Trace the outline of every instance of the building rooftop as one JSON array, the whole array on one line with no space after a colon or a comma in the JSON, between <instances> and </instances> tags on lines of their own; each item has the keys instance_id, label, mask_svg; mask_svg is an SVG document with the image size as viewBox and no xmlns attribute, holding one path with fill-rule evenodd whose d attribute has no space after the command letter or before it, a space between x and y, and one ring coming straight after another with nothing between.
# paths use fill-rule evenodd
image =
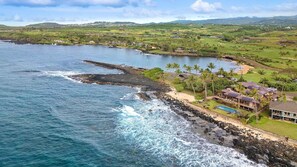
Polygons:
<instances>
[{"instance_id":1,"label":"building rooftop","mask_svg":"<svg viewBox=\"0 0 297 167\"><path fill-rule=\"evenodd\" d=\"M273 101L275 102L271 102L269 108L270 106L270 109L281 111L284 111L297 113L297 103L292 101L285 102Z\"/></svg>"}]
</instances>

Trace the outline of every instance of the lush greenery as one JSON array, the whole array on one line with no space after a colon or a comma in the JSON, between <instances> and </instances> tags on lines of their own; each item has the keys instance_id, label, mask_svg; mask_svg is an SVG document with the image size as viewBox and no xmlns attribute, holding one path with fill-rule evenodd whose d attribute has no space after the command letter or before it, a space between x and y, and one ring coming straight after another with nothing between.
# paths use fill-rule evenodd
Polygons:
<instances>
[{"instance_id":1,"label":"lush greenery","mask_svg":"<svg viewBox=\"0 0 297 167\"><path fill-rule=\"evenodd\" d=\"M145 77L149 78L153 80L158 80L162 77L163 73L163 70L160 68L152 68L154 69L144 71L143 73Z\"/></svg>"}]
</instances>

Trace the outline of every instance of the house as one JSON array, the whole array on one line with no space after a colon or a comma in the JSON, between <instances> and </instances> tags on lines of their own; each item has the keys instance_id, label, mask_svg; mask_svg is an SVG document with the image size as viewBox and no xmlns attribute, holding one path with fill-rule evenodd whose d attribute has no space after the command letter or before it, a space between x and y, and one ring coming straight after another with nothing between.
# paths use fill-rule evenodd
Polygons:
<instances>
[{"instance_id":1,"label":"house","mask_svg":"<svg viewBox=\"0 0 297 167\"><path fill-rule=\"evenodd\" d=\"M277 89L275 88L269 88L262 86L259 85L253 82L241 82L241 84L244 88L245 87L247 95L248 94L252 92L250 91L257 90L259 95L260 95L262 99L263 97L268 98L274 101L278 100L277 99Z\"/></svg>"},{"instance_id":2,"label":"house","mask_svg":"<svg viewBox=\"0 0 297 167\"><path fill-rule=\"evenodd\" d=\"M177 53L184 53L184 49L182 48L178 48L174 51Z\"/></svg>"},{"instance_id":3,"label":"house","mask_svg":"<svg viewBox=\"0 0 297 167\"><path fill-rule=\"evenodd\" d=\"M275 102L271 102L269 107L271 112L271 118L276 119L278 119L290 121L296 123L297 123L297 103L292 101L288 102L290 101L286 102L274 101Z\"/></svg>"},{"instance_id":4,"label":"house","mask_svg":"<svg viewBox=\"0 0 297 167\"><path fill-rule=\"evenodd\" d=\"M251 97L246 96L232 90L232 89L229 88L221 91L223 92L220 95L221 100L227 103L239 106L240 107L247 110L254 111L259 108L260 104L259 101L258 101Z\"/></svg>"}]
</instances>

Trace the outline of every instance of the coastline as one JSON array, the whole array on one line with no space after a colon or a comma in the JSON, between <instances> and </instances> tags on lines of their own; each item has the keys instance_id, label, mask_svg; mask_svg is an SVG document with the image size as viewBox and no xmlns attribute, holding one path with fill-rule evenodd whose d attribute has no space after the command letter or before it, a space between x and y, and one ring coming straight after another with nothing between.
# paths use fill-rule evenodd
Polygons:
<instances>
[{"instance_id":1,"label":"coastline","mask_svg":"<svg viewBox=\"0 0 297 167\"><path fill-rule=\"evenodd\" d=\"M179 93L173 90L173 91L167 88L161 89L166 85L159 85L159 82L150 80L149 88L146 84L148 78L144 79L139 70L142 70L127 66L115 65L97 62L85 61L94 65L107 68L112 68L120 70L124 72L124 74L116 74L111 78L105 77L111 75L104 75L103 79L93 74L87 75L79 75L72 77L85 83L88 83L120 85L136 87L142 87L142 92L138 96L144 100L150 100L146 92L147 91L155 91L156 96L166 104L170 106L177 114L182 116L192 124L194 128L194 132L204 136L205 138L213 143L236 149L243 153L250 159L258 163L265 164L272 166L297 166L297 146L296 141L290 140L289 142L285 142L282 138L264 131L244 125L240 122L209 111L191 104L195 99L185 94ZM138 78L131 81L131 75ZM120 82L116 79L116 78L120 78Z\"/></svg>"},{"instance_id":2,"label":"coastline","mask_svg":"<svg viewBox=\"0 0 297 167\"><path fill-rule=\"evenodd\" d=\"M292 167L297 165L297 157L295 156L297 152L297 148L295 144L290 143L290 144L283 141L279 141L277 137L271 138L267 134L263 135L259 134L254 128L250 128L245 126L239 126L240 124L236 123L236 121L223 117L211 112L201 108L193 105L188 102L178 100L174 98L167 94L158 97L162 100L168 102L169 105L179 108L183 112L178 112L173 109L175 111L193 124L199 126L200 124L193 119L196 116L208 122L216 125L227 132L230 135L237 136L233 140L233 146L227 146L240 151L248 157L248 159L252 160L258 163L265 164L269 166L292 166ZM205 127L204 134L209 135L212 130L208 127ZM221 142L217 144L223 145ZM192 114L188 114L189 111Z\"/></svg>"}]
</instances>

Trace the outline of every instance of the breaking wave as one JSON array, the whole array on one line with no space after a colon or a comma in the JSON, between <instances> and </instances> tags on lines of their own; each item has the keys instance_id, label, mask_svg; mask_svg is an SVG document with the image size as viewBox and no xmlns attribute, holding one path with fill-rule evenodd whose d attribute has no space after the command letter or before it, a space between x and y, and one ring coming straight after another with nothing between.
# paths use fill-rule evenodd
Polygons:
<instances>
[{"instance_id":1,"label":"breaking wave","mask_svg":"<svg viewBox=\"0 0 297 167\"><path fill-rule=\"evenodd\" d=\"M70 76L82 74L83 73L72 71L43 71L42 74L46 76L57 77L61 77L67 80L77 83L82 83L81 81L75 80L70 77Z\"/></svg>"},{"instance_id":2,"label":"breaking wave","mask_svg":"<svg viewBox=\"0 0 297 167\"><path fill-rule=\"evenodd\" d=\"M169 166L240 166L244 167L251 166L263 166L248 160L246 156L231 148L220 146L209 142L198 134L194 133L191 128L191 124L171 110L169 106L167 106L161 101L156 99L146 102L134 99L134 101L130 100L122 100L123 104L122 107L115 109L123 114L119 119L119 125L117 128L117 132L126 140L131 142L133 146L145 151L160 159L160 161Z\"/></svg>"}]
</instances>

